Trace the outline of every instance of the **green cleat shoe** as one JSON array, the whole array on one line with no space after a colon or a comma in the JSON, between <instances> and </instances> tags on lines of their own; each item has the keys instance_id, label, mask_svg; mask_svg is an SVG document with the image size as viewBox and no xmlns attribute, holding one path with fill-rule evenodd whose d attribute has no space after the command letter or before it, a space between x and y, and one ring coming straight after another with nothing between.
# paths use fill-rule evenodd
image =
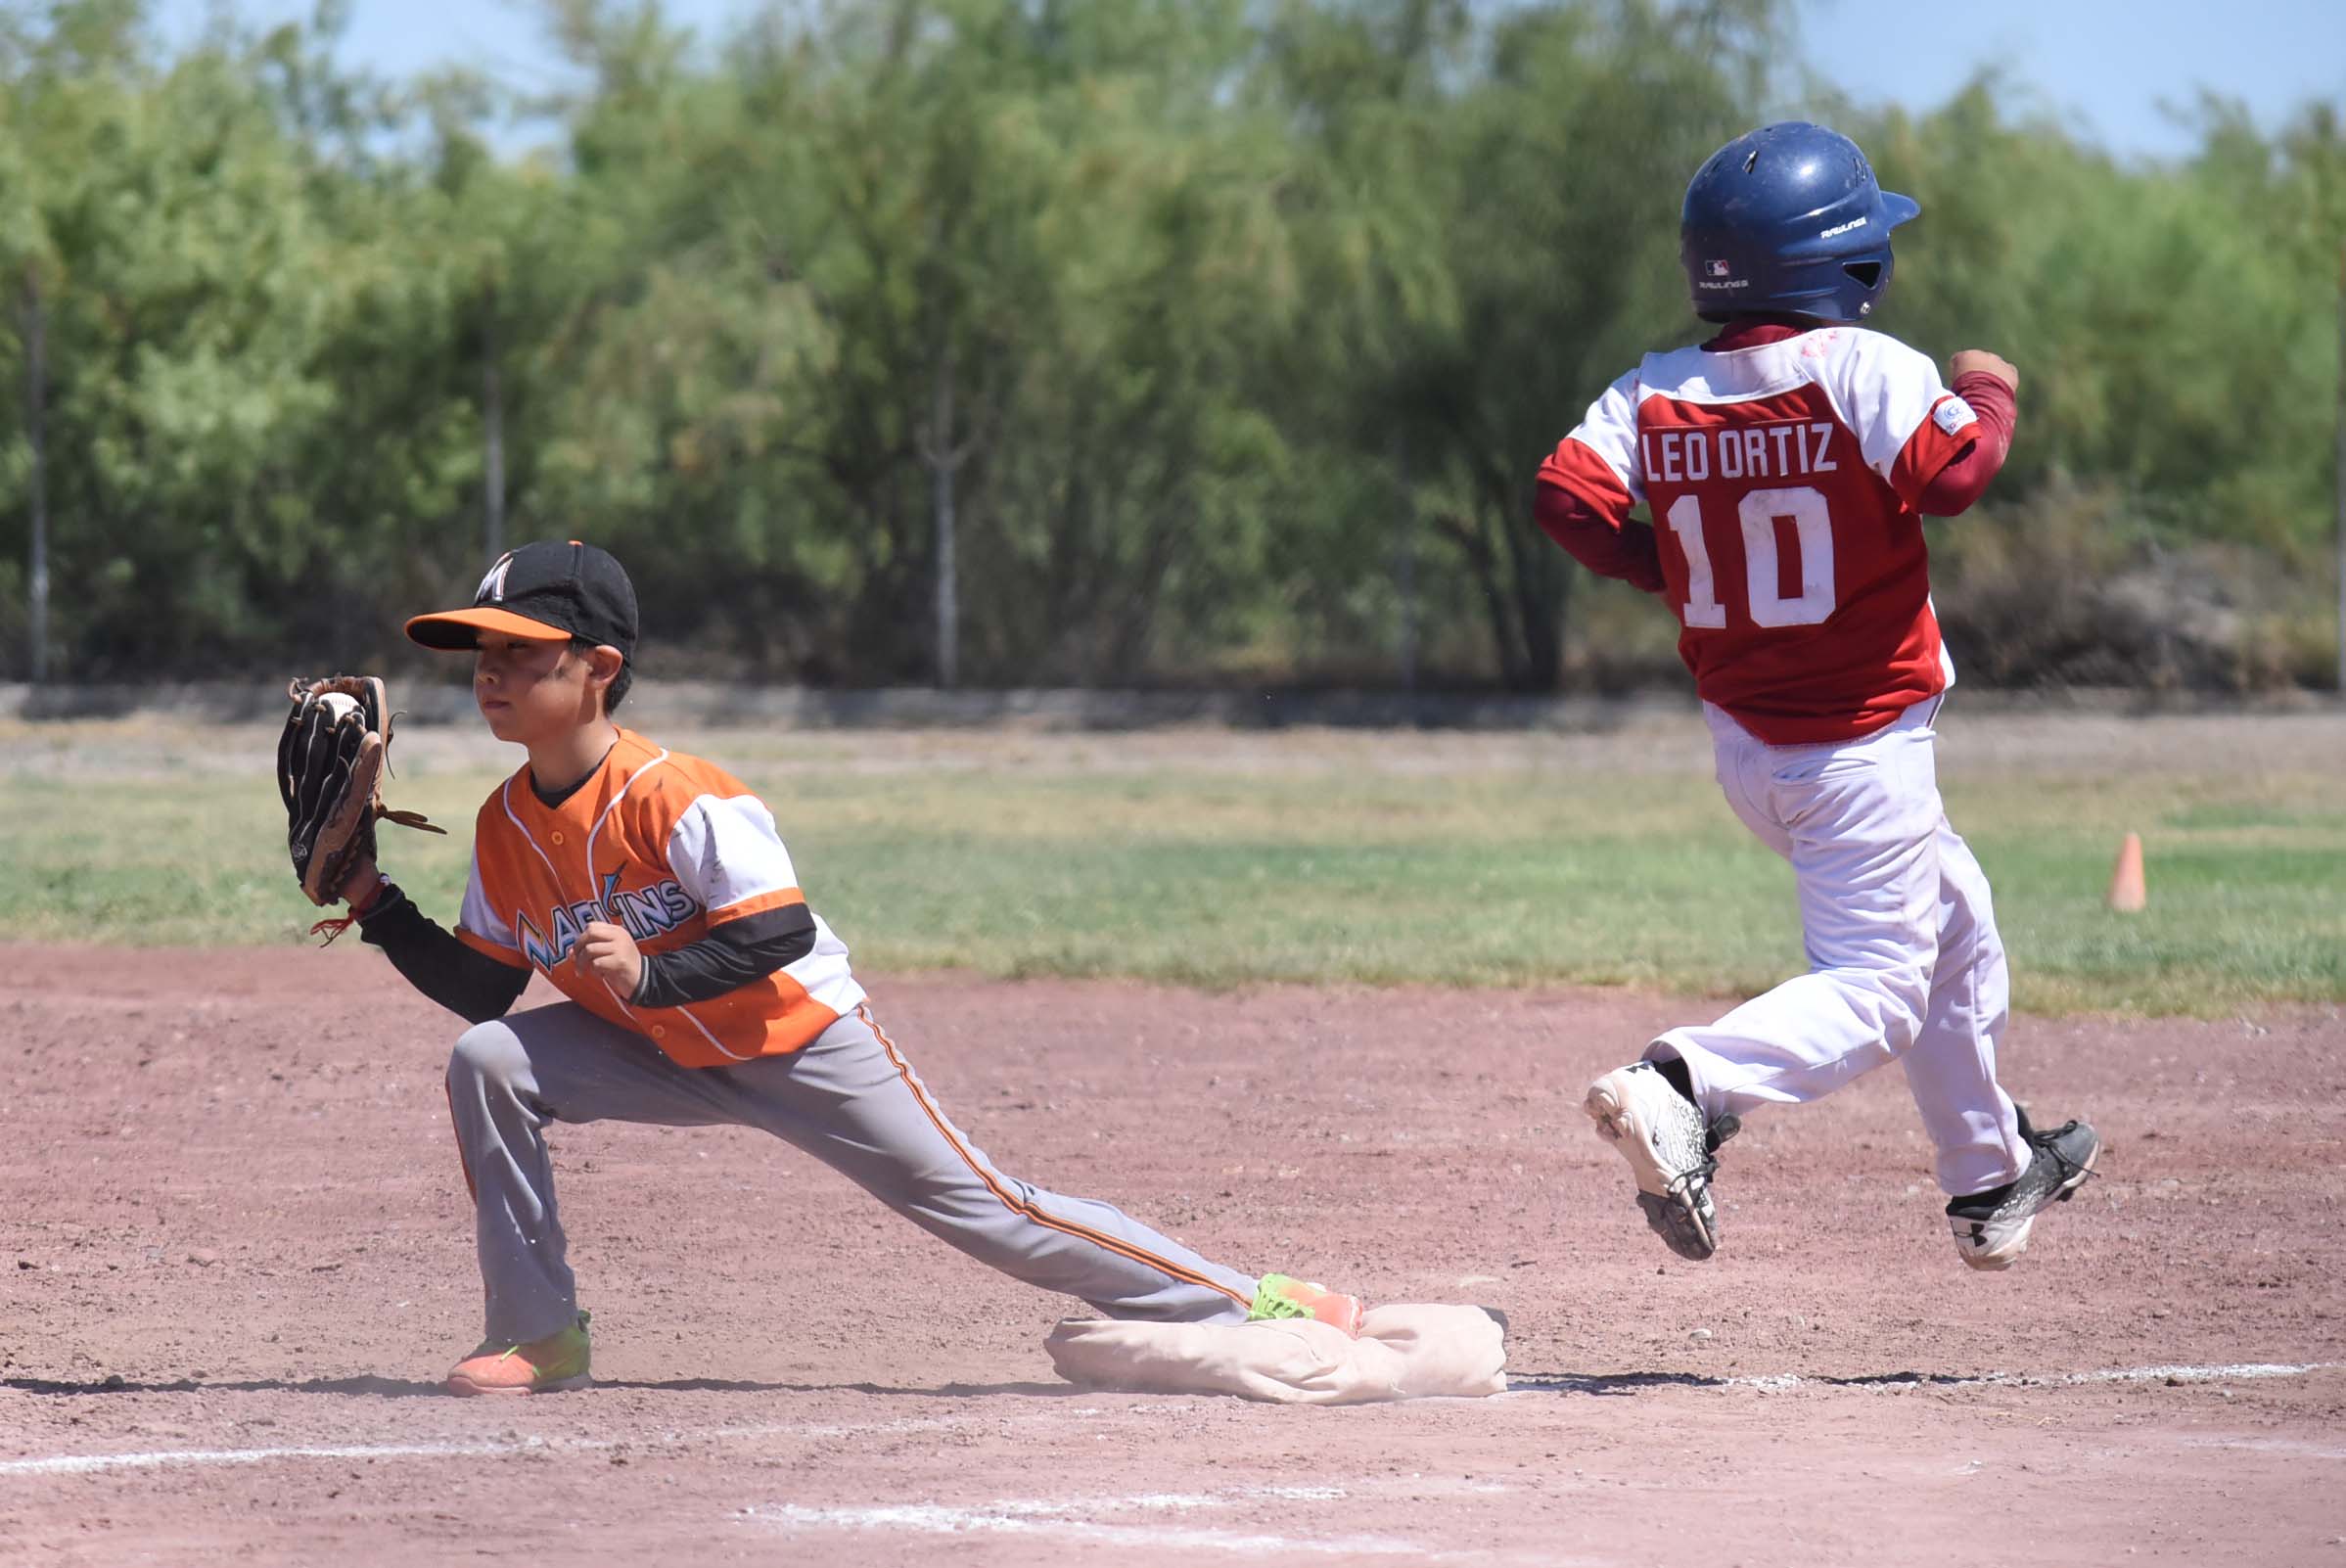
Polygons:
<instances>
[{"instance_id":1,"label":"green cleat shoe","mask_svg":"<svg viewBox=\"0 0 2346 1568\"><path fill-rule=\"evenodd\" d=\"M1275 1273L1261 1278L1248 1321L1311 1318L1330 1325L1357 1337L1363 1309L1358 1297L1332 1292L1321 1285Z\"/></svg>"},{"instance_id":2,"label":"green cleat shoe","mask_svg":"<svg viewBox=\"0 0 2346 1568\"><path fill-rule=\"evenodd\" d=\"M449 1372L444 1386L455 1395L526 1395L580 1388L590 1383L589 1314L580 1311L574 1324L536 1341L512 1345L487 1340Z\"/></svg>"}]
</instances>

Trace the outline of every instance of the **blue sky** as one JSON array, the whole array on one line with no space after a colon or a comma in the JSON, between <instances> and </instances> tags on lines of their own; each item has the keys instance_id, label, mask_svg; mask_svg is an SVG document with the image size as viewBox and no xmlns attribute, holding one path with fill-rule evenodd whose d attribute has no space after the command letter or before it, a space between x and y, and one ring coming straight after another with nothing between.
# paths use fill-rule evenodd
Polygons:
<instances>
[{"instance_id":1,"label":"blue sky","mask_svg":"<svg viewBox=\"0 0 2346 1568\"><path fill-rule=\"evenodd\" d=\"M2192 144L2161 105L2189 106L2202 86L2244 101L2268 129L2309 97L2346 101L2346 0L1948 0L1918 4L1885 0L1806 0L1801 9L1807 58L1828 79L1859 100L1933 108L1983 67L2001 69L2021 95L2059 114L2074 131L2128 156L2173 156ZM532 7L519 0L355 0L345 50L392 75L462 59L524 86L547 86L561 79ZM713 38L751 8L750 0L667 0L667 13ZM231 12L253 23L306 18L312 0L224 0ZM159 0L158 11L173 36L187 36L221 0Z\"/></svg>"}]
</instances>

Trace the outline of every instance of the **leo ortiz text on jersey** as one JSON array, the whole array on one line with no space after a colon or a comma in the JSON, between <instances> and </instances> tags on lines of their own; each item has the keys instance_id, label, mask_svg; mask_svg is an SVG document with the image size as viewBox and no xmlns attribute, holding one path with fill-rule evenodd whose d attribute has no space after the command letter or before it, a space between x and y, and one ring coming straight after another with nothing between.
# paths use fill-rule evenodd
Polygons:
<instances>
[{"instance_id":1,"label":"leo ortiz text on jersey","mask_svg":"<svg viewBox=\"0 0 2346 1568\"><path fill-rule=\"evenodd\" d=\"M1712 429L1645 430L1639 437L1648 480L1668 484L1699 484L1709 480L1770 480L1837 472L1837 465L1828 450L1836 426L1824 421L1796 421Z\"/></svg>"}]
</instances>

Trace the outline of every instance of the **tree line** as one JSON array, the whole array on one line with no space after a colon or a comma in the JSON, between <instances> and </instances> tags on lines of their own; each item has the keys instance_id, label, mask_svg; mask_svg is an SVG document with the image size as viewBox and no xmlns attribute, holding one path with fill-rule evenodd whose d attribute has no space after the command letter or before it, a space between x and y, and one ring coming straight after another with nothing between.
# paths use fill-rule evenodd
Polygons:
<instances>
[{"instance_id":1,"label":"tree line","mask_svg":"<svg viewBox=\"0 0 2346 1568\"><path fill-rule=\"evenodd\" d=\"M1244 680L1606 687L1668 668L1670 623L1629 591L1590 581L1528 523L1531 475L1597 392L1643 351L1695 337L1675 256L1678 196L1701 157L1753 122L1804 113L1857 135L1888 184L1922 201L1881 326L1935 353L1995 346L2023 369L2021 438L1988 507L1933 533L1957 659L1988 677L2255 684L2326 678L2334 629L2329 553L2346 159L2337 104L2314 102L2268 134L2236 104L2200 104L2196 153L2174 162L2115 159L1982 82L1927 115L1840 101L1798 69L1784 0L1560 0L1492 9L1457 0L916 0L769 7L718 40L695 39L649 2L549 0L542 13L575 84L532 99L466 69L391 81L337 61L334 0L309 23L167 47L141 0L0 1L0 678L241 673L395 660L403 615L464 594L502 545L544 535L593 538L627 561L643 598L652 669L818 683L1134 684ZM549 128L542 151L499 153L514 115Z\"/></svg>"}]
</instances>

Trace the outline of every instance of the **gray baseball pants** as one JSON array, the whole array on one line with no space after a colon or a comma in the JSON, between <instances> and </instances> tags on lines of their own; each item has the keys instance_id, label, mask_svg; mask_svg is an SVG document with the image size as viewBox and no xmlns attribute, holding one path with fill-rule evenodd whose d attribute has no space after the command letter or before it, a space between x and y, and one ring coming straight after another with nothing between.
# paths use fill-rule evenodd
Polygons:
<instances>
[{"instance_id":1,"label":"gray baseball pants","mask_svg":"<svg viewBox=\"0 0 2346 1568\"><path fill-rule=\"evenodd\" d=\"M839 1020L800 1052L718 1068L680 1067L648 1040L567 1001L474 1026L459 1038L445 1078L453 1122L475 1204L489 1341L524 1343L557 1332L575 1318L577 1301L558 1214L544 1127L609 1120L663 1126L743 1125L770 1132L842 1173L897 1213L979 1261L1035 1286L1080 1298L1107 1317L1178 1322L1240 1322L1246 1318L1258 1281L1206 1260L1101 1201L1065 1197L1006 1176L948 1121L865 1006Z\"/></svg>"}]
</instances>

